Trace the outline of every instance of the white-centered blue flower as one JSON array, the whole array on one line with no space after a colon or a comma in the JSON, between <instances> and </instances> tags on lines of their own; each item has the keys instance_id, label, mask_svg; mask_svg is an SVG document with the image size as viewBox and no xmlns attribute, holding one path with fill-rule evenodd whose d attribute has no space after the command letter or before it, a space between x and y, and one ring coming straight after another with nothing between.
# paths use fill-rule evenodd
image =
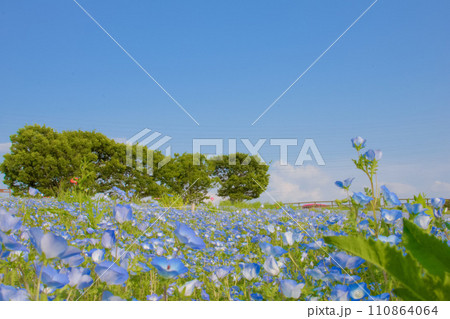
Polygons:
<instances>
[{"instance_id":1,"label":"white-centered blue flower","mask_svg":"<svg viewBox=\"0 0 450 319\"><path fill-rule=\"evenodd\" d=\"M301 293L302 290L305 285L304 283L297 283L296 281L287 279L285 280L281 280L280 283L280 290L283 295L287 298L290 298L297 299L300 297Z\"/></svg>"},{"instance_id":2,"label":"white-centered blue flower","mask_svg":"<svg viewBox=\"0 0 450 319\"><path fill-rule=\"evenodd\" d=\"M427 229L431 221L431 216L428 215L428 214L421 212L423 213L421 213L415 217L414 222L415 224L423 229Z\"/></svg>"},{"instance_id":3,"label":"white-centered blue flower","mask_svg":"<svg viewBox=\"0 0 450 319\"><path fill-rule=\"evenodd\" d=\"M272 276L276 276L280 273L280 269L276 260L273 256L269 256L265 261L263 265L264 270Z\"/></svg>"}]
</instances>

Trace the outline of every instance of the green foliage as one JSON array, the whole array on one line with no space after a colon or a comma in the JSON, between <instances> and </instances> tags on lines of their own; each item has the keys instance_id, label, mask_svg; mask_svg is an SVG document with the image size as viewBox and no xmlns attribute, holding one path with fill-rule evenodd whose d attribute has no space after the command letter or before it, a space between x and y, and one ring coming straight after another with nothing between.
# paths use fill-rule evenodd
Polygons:
<instances>
[{"instance_id":1,"label":"green foliage","mask_svg":"<svg viewBox=\"0 0 450 319\"><path fill-rule=\"evenodd\" d=\"M191 154L185 153L181 155L177 154L166 164L160 169L160 179L163 184L168 187L170 193L174 193L182 197L184 203L193 204L198 204L207 198L207 192L213 186L213 181L210 177L212 170L211 166L204 155L198 154Z\"/></svg>"},{"instance_id":2,"label":"green foliage","mask_svg":"<svg viewBox=\"0 0 450 319\"><path fill-rule=\"evenodd\" d=\"M434 236L428 234L411 222L404 219L404 225L403 240L405 247L430 274L438 276L442 279L445 279L446 274L450 274L450 247L446 244Z\"/></svg>"},{"instance_id":3,"label":"green foliage","mask_svg":"<svg viewBox=\"0 0 450 319\"><path fill-rule=\"evenodd\" d=\"M114 185L126 191L134 188L140 196L159 195L164 191L164 187L158 184L158 172L153 176L148 175L146 171L140 171L135 167L126 166L126 145L117 143L102 134L95 132L73 131L66 131L59 133L51 128L45 126L33 125L19 129L17 133L10 137L12 144L10 153L5 155L0 170L5 176L4 183L12 189L15 195L25 194L29 187L38 188L45 196L55 196L62 191L72 188L70 181L73 177L79 177L79 185L85 192L92 193L107 191ZM160 152L154 151L153 161L157 163L164 157ZM144 155L143 165L147 165L147 160ZM135 158L136 149L132 149ZM144 147L144 152L148 151Z\"/></svg>"},{"instance_id":4,"label":"green foliage","mask_svg":"<svg viewBox=\"0 0 450 319\"><path fill-rule=\"evenodd\" d=\"M413 197L413 203L416 204L421 204L424 208L427 207L427 197L425 193L420 193L420 194L416 196L415 194ZM409 200L408 201L409 203Z\"/></svg>"},{"instance_id":5,"label":"green foliage","mask_svg":"<svg viewBox=\"0 0 450 319\"><path fill-rule=\"evenodd\" d=\"M229 200L222 200L219 204L219 209L221 210L230 211L234 211L244 209L254 210L261 209L281 209L279 208L284 206L281 202L271 203L265 202L267 203L262 203L258 201L252 202L243 201L237 202L233 202ZM216 207L211 207L212 211ZM295 209L295 206L290 208Z\"/></svg>"},{"instance_id":6,"label":"green foliage","mask_svg":"<svg viewBox=\"0 0 450 319\"><path fill-rule=\"evenodd\" d=\"M58 138L58 133L49 127L36 125L34 126L26 126L10 137L12 144L10 153L4 155L4 161L0 166L0 170L5 176L3 182L13 190L14 194L20 193L25 193L28 187L39 188L45 195L54 195L59 187L61 180L59 176L71 175L67 166L57 160L60 157L64 157L64 147L59 147Z\"/></svg>"},{"instance_id":7,"label":"green foliage","mask_svg":"<svg viewBox=\"0 0 450 319\"><path fill-rule=\"evenodd\" d=\"M231 200L232 202L256 199L266 190L269 182L269 176L268 172L269 166L262 162L260 158L256 156L252 156L242 153L237 153L235 154L225 155L213 159L214 169L213 175L219 182L218 195L224 198Z\"/></svg>"},{"instance_id":8,"label":"green foliage","mask_svg":"<svg viewBox=\"0 0 450 319\"><path fill-rule=\"evenodd\" d=\"M450 248L441 242L436 238L426 233L414 224L404 219L404 225L403 240L405 244L406 251L406 255L400 250L390 244L363 238L362 236L347 236L325 237L325 242L336 246L362 258L384 270L399 282L401 286L395 289L395 293L401 298L405 300L450 300L450 270L449 266L450 254Z\"/></svg>"},{"instance_id":9,"label":"green foliage","mask_svg":"<svg viewBox=\"0 0 450 319\"><path fill-rule=\"evenodd\" d=\"M173 195L163 194L162 196L158 198L158 202L161 207L168 208L177 208L179 209L184 208L185 204L182 197L181 196L177 194Z\"/></svg>"}]
</instances>

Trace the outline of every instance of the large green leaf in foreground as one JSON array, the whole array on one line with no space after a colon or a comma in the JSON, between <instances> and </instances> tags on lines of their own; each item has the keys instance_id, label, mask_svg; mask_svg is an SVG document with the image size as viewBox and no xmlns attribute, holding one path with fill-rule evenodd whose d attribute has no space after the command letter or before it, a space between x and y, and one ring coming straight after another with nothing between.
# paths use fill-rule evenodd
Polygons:
<instances>
[{"instance_id":1,"label":"large green leaf in foreground","mask_svg":"<svg viewBox=\"0 0 450 319\"><path fill-rule=\"evenodd\" d=\"M426 233L413 223L405 219L404 221L403 240L405 247L414 257L430 274L439 276L444 281L446 274L450 274L450 247L436 237Z\"/></svg>"},{"instance_id":2,"label":"large green leaf in foreground","mask_svg":"<svg viewBox=\"0 0 450 319\"><path fill-rule=\"evenodd\" d=\"M432 275L425 271L416 259L409 253L405 255L401 250L387 243L370 239L366 239L360 236L337 236L333 237L325 237L325 242L336 246L362 258L371 263L383 269L398 281L402 285L396 291L397 295L404 300L450 300L450 278L447 273L443 279ZM413 231L417 236L415 229Z\"/></svg>"}]
</instances>

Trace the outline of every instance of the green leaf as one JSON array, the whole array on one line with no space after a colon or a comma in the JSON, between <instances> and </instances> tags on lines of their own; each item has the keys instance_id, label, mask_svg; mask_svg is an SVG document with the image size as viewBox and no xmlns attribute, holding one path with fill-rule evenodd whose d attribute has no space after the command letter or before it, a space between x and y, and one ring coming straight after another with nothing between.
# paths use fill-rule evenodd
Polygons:
<instances>
[{"instance_id":1,"label":"green leaf","mask_svg":"<svg viewBox=\"0 0 450 319\"><path fill-rule=\"evenodd\" d=\"M396 295L400 298L405 301L413 301L417 300L414 294L411 294L410 290L409 290L405 288L395 288L393 291L395 295Z\"/></svg>"},{"instance_id":2,"label":"green leaf","mask_svg":"<svg viewBox=\"0 0 450 319\"><path fill-rule=\"evenodd\" d=\"M371 263L383 269L402 284L409 292L408 299L421 300L450 300L450 291L449 287L444 287L443 282L427 273L423 274L422 269L416 260L409 254L404 256L403 252L394 247L382 242L371 239L366 239L360 236L338 236L334 237L325 237L325 242L336 246L362 258Z\"/></svg>"},{"instance_id":3,"label":"green leaf","mask_svg":"<svg viewBox=\"0 0 450 319\"><path fill-rule=\"evenodd\" d=\"M426 233L413 223L407 220L403 220L403 240L405 247L414 257L430 274L439 276L443 280L446 273L450 273L450 247L434 236Z\"/></svg>"}]
</instances>

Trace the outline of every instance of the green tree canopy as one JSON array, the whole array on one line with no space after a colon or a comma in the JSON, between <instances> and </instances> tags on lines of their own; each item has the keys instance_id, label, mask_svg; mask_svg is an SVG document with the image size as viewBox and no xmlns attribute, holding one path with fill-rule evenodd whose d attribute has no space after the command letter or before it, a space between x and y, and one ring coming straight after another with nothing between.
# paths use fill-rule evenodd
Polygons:
<instances>
[{"instance_id":1,"label":"green tree canopy","mask_svg":"<svg viewBox=\"0 0 450 319\"><path fill-rule=\"evenodd\" d=\"M126 165L126 145L118 143L97 132L71 131L57 132L53 129L45 126L33 125L19 129L17 133L10 137L12 144L10 153L4 156L4 161L0 166L0 170L5 176L4 183L10 187L15 194L23 194L31 187L38 188L45 196L55 196L61 190L71 186L70 181L72 177L80 177L83 171L87 170L91 172L90 176L85 185L92 193L109 190L113 185L125 190L135 189L140 196L159 196L165 189L158 181L158 171L152 176L148 175L146 171L137 171L135 160L133 168ZM154 166L164 157L160 152L154 151L153 156ZM147 166L147 158L144 156L142 165ZM134 147L133 152L135 158L136 149ZM146 154L147 150L145 147L143 153Z\"/></svg>"},{"instance_id":2,"label":"green tree canopy","mask_svg":"<svg viewBox=\"0 0 450 319\"><path fill-rule=\"evenodd\" d=\"M207 198L207 193L213 184L213 180L210 176L212 173L212 169L210 164L204 155L198 154L191 154L185 153L181 155L175 154L167 164L160 169L160 177L163 184L168 187L170 191L179 195L183 198L184 202L191 204L197 204Z\"/></svg>"},{"instance_id":3,"label":"green tree canopy","mask_svg":"<svg viewBox=\"0 0 450 319\"><path fill-rule=\"evenodd\" d=\"M214 158L211 162L214 163L214 167L213 176L218 179L219 186L218 191L218 195L228 199L233 202L238 201L249 200L258 198L267 188L269 181L269 176L268 172L269 166L262 162L262 160L257 156L252 156L242 153L237 153Z\"/></svg>"}]
</instances>

